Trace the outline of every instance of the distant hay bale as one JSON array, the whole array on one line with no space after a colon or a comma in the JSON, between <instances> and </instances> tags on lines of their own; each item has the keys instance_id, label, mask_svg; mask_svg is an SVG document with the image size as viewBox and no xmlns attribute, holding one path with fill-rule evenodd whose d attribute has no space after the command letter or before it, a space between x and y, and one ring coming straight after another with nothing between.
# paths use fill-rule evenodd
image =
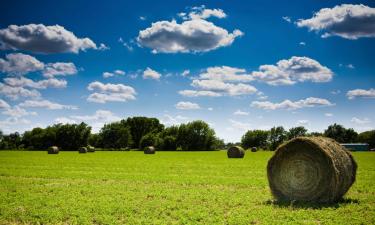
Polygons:
<instances>
[{"instance_id":1,"label":"distant hay bale","mask_svg":"<svg viewBox=\"0 0 375 225\"><path fill-rule=\"evenodd\" d=\"M59 148L56 146L52 146L48 148L48 154L58 154L59 152Z\"/></svg>"},{"instance_id":2,"label":"distant hay bale","mask_svg":"<svg viewBox=\"0 0 375 225\"><path fill-rule=\"evenodd\" d=\"M95 152L95 147L94 147L90 145L88 145L87 148L87 152L91 153Z\"/></svg>"},{"instance_id":3,"label":"distant hay bale","mask_svg":"<svg viewBox=\"0 0 375 225\"><path fill-rule=\"evenodd\" d=\"M252 147L251 150L251 152L257 152L257 147Z\"/></svg>"},{"instance_id":4,"label":"distant hay bale","mask_svg":"<svg viewBox=\"0 0 375 225\"><path fill-rule=\"evenodd\" d=\"M227 151L227 154L228 158L243 158L245 154L245 150L242 147L238 146L234 146L230 147Z\"/></svg>"},{"instance_id":5,"label":"distant hay bale","mask_svg":"<svg viewBox=\"0 0 375 225\"><path fill-rule=\"evenodd\" d=\"M268 179L271 191L275 198L281 201L298 201L320 203L331 203L340 200L349 189L354 182L356 177L357 164L349 151L347 151L342 146L332 139L321 137L298 137L280 146L269 161L267 167Z\"/></svg>"},{"instance_id":6,"label":"distant hay bale","mask_svg":"<svg viewBox=\"0 0 375 225\"><path fill-rule=\"evenodd\" d=\"M79 153L87 153L88 151L86 147L80 147L79 149Z\"/></svg>"},{"instance_id":7,"label":"distant hay bale","mask_svg":"<svg viewBox=\"0 0 375 225\"><path fill-rule=\"evenodd\" d=\"M144 148L144 154L155 154L155 147L151 146L148 146Z\"/></svg>"}]
</instances>

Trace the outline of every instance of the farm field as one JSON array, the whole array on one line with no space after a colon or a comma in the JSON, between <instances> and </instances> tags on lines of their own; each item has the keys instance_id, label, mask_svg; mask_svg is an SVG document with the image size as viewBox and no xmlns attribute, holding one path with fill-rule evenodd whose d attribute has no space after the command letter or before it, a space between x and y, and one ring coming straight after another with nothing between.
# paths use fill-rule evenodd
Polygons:
<instances>
[{"instance_id":1,"label":"farm field","mask_svg":"<svg viewBox=\"0 0 375 225\"><path fill-rule=\"evenodd\" d=\"M274 202L269 190L266 174L266 165L273 152L246 152L245 159L228 159L225 151L209 152L158 152L154 155L145 155L141 152L100 152L81 154L74 152L61 152L57 155L49 155L45 152L0 151L0 224L178 224L375 224L375 154L370 152L353 154L358 164L357 180L342 202L333 205L279 204Z\"/></svg>"}]
</instances>

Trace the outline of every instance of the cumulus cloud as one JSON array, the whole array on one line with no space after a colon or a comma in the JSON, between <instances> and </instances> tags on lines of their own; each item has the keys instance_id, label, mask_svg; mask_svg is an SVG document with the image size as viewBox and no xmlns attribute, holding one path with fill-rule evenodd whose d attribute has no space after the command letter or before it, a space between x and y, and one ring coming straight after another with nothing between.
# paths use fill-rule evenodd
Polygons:
<instances>
[{"instance_id":1,"label":"cumulus cloud","mask_svg":"<svg viewBox=\"0 0 375 225\"><path fill-rule=\"evenodd\" d=\"M105 72L102 74L104 78L107 78L112 77L116 75L122 76L126 74L125 71L119 70L115 70L112 72Z\"/></svg>"},{"instance_id":2,"label":"cumulus cloud","mask_svg":"<svg viewBox=\"0 0 375 225\"><path fill-rule=\"evenodd\" d=\"M191 20L200 19L207 19L211 17L215 17L221 19L227 17L227 16L223 10L221 9L207 9L203 4L202 6L192 7L190 12L188 13L179 13L179 16L186 20L191 19Z\"/></svg>"},{"instance_id":3,"label":"cumulus cloud","mask_svg":"<svg viewBox=\"0 0 375 225\"><path fill-rule=\"evenodd\" d=\"M0 99L0 109L6 109L10 108L10 106L7 102L2 99Z\"/></svg>"},{"instance_id":4,"label":"cumulus cloud","mask_svg":"<svg viewBox=\"0 0 375 225\"><path fill-rule=\"evenodd\" d=\"M210 67L206 69L206 71L200 74L199 77L201 79L217 80L231 82L249 82L253 80L255 80L254 79L251 74L246 74L246 70L244 69L237 68L226 66L219 66L217 67Z\"/></svg>"},{"instance_id":5,"label":"cumulus cloud","mask_svg":"<svg viewBox=\"0 0 375 225\"><path fill-rule=\"evenodd\" d=\"M77 69L75 65L72 63L71 62L67 63L62 62L59 62L55 63L51 63L47 64L45 70L44 68L43 74L45 77L50 78L57 76L60 76L73 75L77 73Z\"/></svg>"},{"instance_id":6,"label":"cumulus cloud","mask_svg":"<svg viewBox=\"0 0 375 225\"><path fill-rule=\"evenodd\" d=\"M115 102L126 102L129 100L133 100L135 99L136 91L132 87L121 84L112 84L110 83L104 84L100 82L96 81L91 83L88 86L88 90L93 91L95 91L86 99L90 102L103 103L114 101Z\"/></svg>"},{"instance_id":7,"label":"cumulus cloud","mask_svg":"<svg viewBox=\"0 0 375 225\"><path fill-rule=\"evenodd\" d=\"M143 75L143 79L150 79L159 80L161 76L161 74L156 71L151 69L152 68L147 67L147 68L148 69L144 70Z\"/></svg>"},{"instance_id":8,"label":"cumulus cloud","mask_svg":"<svg viewBox=\"0 0 375 225\"><path fill-rule=\"evenodd\" d=\"M66 117L59 117L55 119L56 124L57 123L66 124L74 124L78 123L74 120Z\"/></svg>"},{"instance_id":9,"label":"cumulus cloud","mask_svg":"<svg viewBox=\"0 0 375 225\"><path fill-rule=\"evenodd\" d=\"M174 116L168 114L164 114L164 116L160 119L162 124L165 124L167 126L178 125L184 122L187 122L189 118L185 117L180 115Z\"/></svg>"},{"instance_id":10,"label":"cumulus cloud","mask_svg":"<svg viewBox=\"0 0 375 225\"><path fill-rule=\"evenodd\" d=\"M41 71L44 67L44 63L41 62L34 57L25 54L19 53L10 53L12 54L7 54L4 59L0 59L0 72L4 73L20 75L26 74L30 72Z\"/></svg>"},{"instance_id":11,"label":"cumulus cloud","mask_svg":"<svg viewBox=\"0 0 375 225\"><path fill-rule=\"evenodd\" d=\"M244 111L238 110L234 112L233 115L245 116L249 115L249 113Z\"/></svg>"},{"instance_id":12,"label":"cumulus cloud","mask_svg":"<svg viewBox=\"0 0 375 225\"><path fill-rule=\"evenodd\" d=\"M348 99L363 98L375 98L375 89L372 88L368 90L362 89L356 89L348 91L346 95L347 95Z\"/></svg>"},{"instance_id":13,"label":"cumulus cloud","mask_svg":"<svg viewBox=\"0 0 375 225\"><path fill-rule=\"evenodd\" d=\"M65 109L74 110L79 108L77 106L69 105L65 105L53 102L46 100L27 100L19 104L19 106L29 108L42 108L52 110L58 110Z\"/></svg>"},{"instance_id":14,"label":"cumulus cloud","mask_svg":"<svg viewBox=\"0 0 375 225\"><path fill-rule=\"evenodd\" d=\"M228 83L218 80L193 80L191 85L196 88L202 91L209 91L217 93L221 95L227 95L231 96L246 95L255 93L258 90L253 86L241 83L236 84Z\"/></svg>"},{"instance_id":15,"label":"cumulus cloud","mask_svg":"<svg viewBox=\"0 0 375 225\"><path fill-rule=\"evenodd\" d=\"M16 100L20 98L38 98L42 95L36 90L30 90L23 87L17 86L12 86L1 83L0 84L0 95L3 95L13 100Z\"/></svg>"},{"instance_id":16,"label":"cumulus cloud","mask_svg":"<svg viewBox=\"0 0 375 225\"><path fill-rule=\"evenodd\" d=\"M189 75L190 74L190 70L185 70L180 74L184 77L185 77Z\"/></svg>"},{"instance_id":17,"label":"cumulus cloud","mask_svg":"<svg viewBox=\"0 0 375 225\"><path fill-rule=\"evenodd\" d=\"M277 62L276 65L263 65L259 67L259 71L254 71L252 74L255 79L265 82L271 85L291 85L297 82L303 82L307 81L316 82L327 82L331 80L333 76L333 72L328 68L322 65L317 61L313 59L306 57L300 57L294 56L289 59L284 59Z\"/></svg>"},{"instance_id":18,"label":"cumulus cloud","mask_svg":"<svg viewBox=\"0 0 375 225\"><path fill-rule=\"evenodd\" d=\"M19 106L13 106L15 107L10 107L6 109L6 110L1 113L9 116L19 118L17 117L22 117L30 115L32 115L34 116L38 114L35 112L29 112Z\"/></svg>"},{"instance_id":19,"label":"cumulus cloud","mask_svg":"<svg viewBox=\"0 0 375 225\"><path fill-rule=\"evenodd\" d=\"M282 19L287 22L290 23L292 22L290 17L286 16L283 16Z\"/></svg>"},{"instance_id":20,"label":"cumulus cloud","mask_svg":"<svg viewBox=\"0 0 375 225\"><path fill-rule=\"evenodd\" d=\"M296 124L299 126L306 126L310 125L310 121L308 120L303 120L305 119L301 120L298 120Z\"/></svg>"},{"instance_id":21,"label":"cumulus cloud","mask_svg":"<svg viewBox=\"0 0 375 225\"><path fill-rule=\"evenodd\" d=\"M235 130L246 131L251 129L251 124L244 122L237 121L232 119L229 119L230 125L231 123L231 129L229 130L237 129Z\"/></svg>"},{"instance_id":22,"label":"cumulus cloud","mask_svg":"<svg viewBox=\"0 0 375 225\"><path fill-rule=\"evenodd\" d=\"M160 21L152 23L151 27L140 31L137 40L140 45L146 47L153 49L153 53L176 53L180 52L184 53L195 52L205 52L230 45L231 45L236 38L244 35L241 31L237 29L230 34L226 29L219 27L212 23L202 19L195 19L182 22L181 24L174 21Z\"/></svg>"},{"instance_id":23,"label":"cumulus cloud","mask_svg":"<svg viewBox=\"0 0 375 225\"><path fill-rule=\"evenodd\" d=\"M2 49L23 50L38 53L64 53L68 52L75 53L89 49L98 49L95 43L90 38L78 38L72 32L67 30L63 27L58 25L48 26L41 24L30 24L26 25L10 25L6 28L0 30L0 45Z\"/></svg>"},{"instance_id":24,"label":"cumulus cloud","mask_svg":"<svg viewBox=\"0 0 375 225\"><path fill-rule=\"evenodd\" d=\"M301 19L296 23L298 27L307 27L311 31L323 32L322 37L324 38L332 36L338 36L344 38L353 40L364 37L375 37L375 9L362 4L357 5L349 4L343 4L330 8L324 8L315 13L312 18L308 19Z\"/></svg>"},{"instance_id":25,"label":"cumulus cloud","mask_svg":"<svg viewBox=\"0 0 375 225\"><path fill-rule=\"evenodd\" d=\"M325 113L324 115L327 117L332 117L334 115L331 113Z\"/></svg>"},{"instance_id":26,"label":"cumulus cloud","mask_svg":"<svg viewBox=\"0 0 375 225\"><path fill-rule=\"evenodd\" d=\"M277 109L293 110L297 109L314 107L319 106L330 106L334 105L329 100L320 98L311 97L297 101L285 100L279 103L273 103L269 101L253 101L251 104L252 107L254 107L266 110L279 110Z\"/></svg>"},{"instance_id":27,"label":"cumulus cloud","mask_svg":"<svg viewBox=\"0 0 375 225\"><path fill-rule=\"evenodd\" d=\"M200 109L200 107L197 103L187 102L182 101L178 102L175 106L177 109L184 110L191 110Z\"/></svg>"},{"instance_id":28,"label":"cumulus cloud","mask_svg":"<svg viewBox=\"0 0 375 225\"><path fill-rule=\"evenodd\" d=\"M4 79L4 82L8 85L14 87L27 87L37 89L56 88L64 88L67 86L67 82L64 80L55 79L53 78L44 80L36 81L23 77L9 77Z\"/></svg>"},{"instance_id":29,"label":"cumulus cloud","mask_svg":"<svg viewBox=\"0 0 375 225\"><path fill-rule=\"evenodd\" d=\"M218 97L223 95L221 94L216 92L210 91L205 91L189 90L183 90L178 92L180 95L188 97L205 97L203 96L210 97Z\"/></svg>"},{"instance_id":30,"label":"cumulus cloud","mask_svg":"<svg viewBox=\"0 0 375 225\"><path fill-rule=\"evenodd\" d=\"M366 124L371 123L371 120L367 118L359 119L361 118L353 117L351 120L351 122L358 124Z\"/></svg>"}]
</instances>

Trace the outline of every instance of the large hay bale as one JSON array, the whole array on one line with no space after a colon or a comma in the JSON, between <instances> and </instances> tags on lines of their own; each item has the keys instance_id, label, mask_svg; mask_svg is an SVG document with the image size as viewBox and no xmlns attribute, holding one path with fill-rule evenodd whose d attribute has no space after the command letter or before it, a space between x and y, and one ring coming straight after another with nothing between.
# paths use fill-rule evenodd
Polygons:
<instances>
[{"instance_id":1,"label":"large hay bale","mask_svg":"<svg viewBox=\"0 0 375 225\"><path fill-rule=\"evenodd\" d=\"M86 147L80 147L79 149L79 153L87 153L87 151L88 151Z\"/></svg>"},{"instance_id":2,"label":"large hay bale","mask_svg":"<svg viewBox=\"0 0 375 225\"><path fill-rule=\"evenodd\" d=\"M155 147L151 146L148 146L144 148L144 154L155 154Z\"/></svg>"},{"instance_id":3,"label":"large hay bale","mask_svg":"<svg viewBox=\"0 0 375 225\"><path fill-rule=\"evenodd\" d=\"M252 147L251 150L251 152L257 152L257 147Z\"/></svg>"},{"instance_id":4,"label":"large hay bale","mask_svg":"<svg viewBox=\"0 0 375 225\"><path fill-rule=\"evenodd\" d=\"M238 146L234 146L230 147L227 151L227 154L228 158L243 158L245 154L245 150L242 147Z\"/></svg>"},{"instance_id":5,"label":"large hay bale","mask_svg":"<svg viewBox=\"0 0 375 225\"><path fill-rule=\"evenodd\" d=\"M91 153L95 152L95 147L94 147L90 145L88 145L87 148L87 152Z\"/></svg>"},{"instance_id":6,"label":"large hay bale","mask_svg":"<svg viewBox=\"0 0 375 225\"><path fill-rule=\"evenodd\" d=\"M271 191L275 198L280 201L297 201L321 203L330 203L335 202L341 199L355 181L357 165L351 154L336 142L332 139L321 137L298 137L280 146L269 161L267 167L268 179Z\"/></svg>"},{"instance_id":7,"label":"large hay bale","mask_svg":"<svg viewBox=\"0 0 375 225\"><path fill-rule=\"evenodd\" d=\"M52 146L48 148L48 154L58 154L59 152L59 148L56 146Z\"/></svg>"}]
</instances>

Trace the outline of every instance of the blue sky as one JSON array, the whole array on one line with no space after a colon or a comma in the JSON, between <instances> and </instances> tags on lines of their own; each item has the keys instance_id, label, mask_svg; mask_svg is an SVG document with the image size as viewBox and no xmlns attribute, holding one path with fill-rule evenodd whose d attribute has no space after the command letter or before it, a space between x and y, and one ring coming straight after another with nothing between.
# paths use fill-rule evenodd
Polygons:
<instances>
[{"instance_id":1,"label":"blue sky","mask_svg":"<svg viewBox=\"0 0 375 225\"><path fill-rule=\"evenodd\" d=\"M375 3L371 1L302 1L202 1L109 1L94 4L90 1L65 1L59 4L49 1L2 1L0 19L0 129L6 133L26 130L36 126L45 126L59 122L87 122L96 131L105 123L132 116L158 117L166 126L198 119L206 120L216 131L217 135L227 141L238 141L247 129L267 129L276 125L282 125L288 128L302 124L311 131L322 131L329 125L336 122L359 131L375 129L375 67L374 63L375 41ZM109 77L102 77L106 71Z\"/></svg>"}]
</instances>

